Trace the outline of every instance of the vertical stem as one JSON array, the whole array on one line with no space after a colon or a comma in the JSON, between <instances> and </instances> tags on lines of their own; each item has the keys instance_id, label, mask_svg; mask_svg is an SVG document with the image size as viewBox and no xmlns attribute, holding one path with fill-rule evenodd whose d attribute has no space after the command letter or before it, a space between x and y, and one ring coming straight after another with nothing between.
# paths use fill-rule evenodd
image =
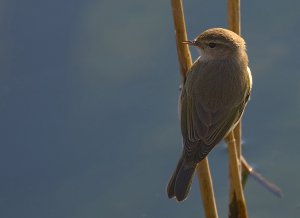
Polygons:
<instances>
[{"instance_id":1,"label":"vertical stem","mask_svg":"<svg viewBox=\"0 0 300 218\"><path fill-rule=\"evenodd\" d=\"M183 83L185 78L188 70L192 65L192 60L189 48L187 44L183 44L182 42L187 40L187 36L185 22L183 9L182 2L181 0L171 0L173 16L174 24L176 39L177 50L181 76L182 77L182 81Z\"/></svg>"},{"instance_id":2,"label":"vertical stem","mask_svg":"<svg viewBox=\"0 0 300 218\"><path fill-rule=\"evenodd\" d=\"M240 35L241 31L240 18L240 0L228 0L228 25L229 29L236 33ZM239 166L240 168L241 153L242 155L241 144L241 122L239 122L233 131L234 135L236 141L237 151Z\"/></svg>"},{"instance_id":3,"label":"vertical stem","mask_svg":"<svg viewBox=\"0 0 300 218\"><path fill-rule=\"evenodd\" d=\"M238 34L240 34L241 30L240 19L240 0L228 0L227 4L228 10L228 25L229 29Z\"/></svg>"},{"instance_id":4,"label":"vertical stem","mask_svg":"<svg viewBox=\"0 0 300 218\"><path fill-rule=\"evenodd\" d=\"M241 138L241 129L242 125L241 124L241 120L234 129L233 131L236 142L237 155L239 164L240 169L241 167L241 159L242 153Z\"/></svg>"},{"instance_id":5,"label":"vertical stem","mask_svg":"<svg viewBox=\"0 0 300 218\"><path fill-rule=\"evenodd\" d=\"M178 58L181 73L182 83L184 83L187 71L192 66L192 62L191 55L189 49L187 45L182 43L182 42L187 40L187 35L186 31L184 15L183 11L182 2L181 0L171 0L173 16L175 31L177 48ZM201 192L204 210L205 210L205 214L207 218L218 218L218 215L215 200L213 188L212 181L209 168L208 159L206 158L200 162L197 166L197 171Z\"/></svg>"},{"instance_id":6,"label":"vertical stem","mask_svg":"<svg viewBox=\"0 0 300 218\"><path fill-rule=\"evenodd\" d=\"M248 217L247 213L247 209L245 200L242 186L241 171L241 157L242 153L241 144L241 125L240 121L235 128L226 138L228 146L229 156L230 180L231 182L230 187L230 191L229 218L235 218L239 217L242 218L246 218ZM240 19L240 0L228 0L228 28L238 34L240 34L241 30Z\"/></svg>"},{"instance_id":7,"label":"vertical stem","mask_svg":"<svg viewBox=\"0 0 300 218\"><path fill-rule=\"evenodd\" d=\"M205 209L205 217L210 218L218 218L216 203L215 201L214 194L213 186L212 182L211 177L209 166L208 158L205 158L198 164L196 169L197 171L198 178L200 185L201 194L203 202L203 205Z\"/></svg>"},{"instance_id":8,"label":"vertical stem","mask_svg":"<svg viewBox=\"0 0 300 218\"><path fill-rule=\"evenodd\" d=\"M229 216L231 218L246 218L248 217L246 203L243 191L243 189L241 181L241 173L238 160L237 153L237 149L236 142L233 130L225 139L228 145L229 162L230 182L231 180L230 195Z\"/></svg>"}]
</instances>

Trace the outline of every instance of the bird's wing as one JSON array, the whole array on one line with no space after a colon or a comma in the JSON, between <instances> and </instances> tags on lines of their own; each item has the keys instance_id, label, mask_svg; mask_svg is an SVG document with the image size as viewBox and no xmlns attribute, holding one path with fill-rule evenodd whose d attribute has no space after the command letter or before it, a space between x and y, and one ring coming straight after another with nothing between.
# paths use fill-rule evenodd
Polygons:
<instances>
[{"instance_id":1,"label":"bird's wing","mask_svg":"<svg viewBox=\"0 0 300 218\"><path fill-rule=\"evenodd\" d=\"M244 110L248 97L244 100L238 105L234 107L230 108L222 108L222 110L217 111L213 112L205 110L205 109L197 99L193 99L193 97L188 95L183 90L181 97L181 128L183 137L184 147L185 152L188 158L194 159L196 154L198 161L202 160L217 143L222 140L227 133L231 130L240 118Z\"/></svg>"}]
</instances>

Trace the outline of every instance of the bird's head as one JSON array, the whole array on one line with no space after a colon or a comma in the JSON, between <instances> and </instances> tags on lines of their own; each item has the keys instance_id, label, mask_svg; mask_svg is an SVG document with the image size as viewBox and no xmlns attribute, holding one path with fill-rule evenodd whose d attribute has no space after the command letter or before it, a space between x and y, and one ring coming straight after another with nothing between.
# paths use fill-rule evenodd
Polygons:
<instances>
[{"instance_id":1,"label":"bird's head","mask_svg":"<svg viewBox=\"0 0 300 218\"><path fill-rule=\"evenodd\" d=\"M226 29L220 28L214 28L206 30L202 33L195 39L190 41L185 41L181 43L191 45L197 47L200 51L202 57L208 59L221 59L230 57L238 54L245 53L246 49L245 42L242 37L231 31Z\"/></svg>"}]
</instances>

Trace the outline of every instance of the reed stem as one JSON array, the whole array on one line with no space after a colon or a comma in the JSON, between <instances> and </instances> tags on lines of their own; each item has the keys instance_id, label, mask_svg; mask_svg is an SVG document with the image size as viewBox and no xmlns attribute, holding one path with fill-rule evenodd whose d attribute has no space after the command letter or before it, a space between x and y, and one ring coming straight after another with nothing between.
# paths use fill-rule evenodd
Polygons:
<instances>
[{"instance_id":1,"label":"reed stem","mask_svg":"<svg viewBox=\"0 0 300 218\"><path fill-rule=\"evenodd\" d=\"M228 145L229 162L230 182L231 180L230 194L229 215L230 218L248 218L246 203L243 191L243 189L241 181L241 169L239 166L236 142L233 130L225 139Z\"/></svg>"},{"instance_id":2,"label":"reed stem","mask_svg":"<svg viewBox=\"0 0 300 218\"><path fill-rule=\"evenodd\" d=\"M181 77L181 82L183 85L188 70L192 65L192 60L189 48L187 45L182 43L182 42L187 40L187 36L183 8L181 0L171 0L172 9L174 24L176 39L177 51L178 55L178 59L180 67ZM207 157L198 164L196 169L198 176L202 199L205 214L207 218L218 218L217 208L216 206L214 194L212 181L209 166Z\"/></svg>"},{"instance_id":3,"label":"reed stem","mask_svg":"<svg viewBox=\"0 0 300 218\"><path fill-rule=\"evenodd\" d=\"M233 131L227 136L225 140L227 141L229 154L230 179L231 183L230 184L230 192L229 196L230 200L229 207L229 218L238 218L236 217L244 218L248 218L246 203L243 191L242 180L242 176L241 159L242 155L241 138L241 123L240 121ZM241 31L240 12L240 0L228 0L228 28L236 33L240 35Z\"/></svg>"}]
</instances>

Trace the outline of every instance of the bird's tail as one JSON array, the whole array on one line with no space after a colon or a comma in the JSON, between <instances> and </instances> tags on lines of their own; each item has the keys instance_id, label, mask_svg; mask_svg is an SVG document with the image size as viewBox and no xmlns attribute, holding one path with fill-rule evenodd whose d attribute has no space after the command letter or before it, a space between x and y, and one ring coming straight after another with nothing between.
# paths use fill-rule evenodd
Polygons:
<instances>
[{"instance_id":1,"label":"bird's tail","mask_svg":"<svg viewBox=\"0 0 300 218\"><path fill-rule=\"evenodd\" d=\"M187 164L185 161L183 156L182 156L179 161L177 165L176 169L171 178L167 187L167 193L169 198L171 198L175 197L179 201L183 201L187 196L191 187L192 179L196 166L196 164Z\"/></svg>"}]
</instances>

